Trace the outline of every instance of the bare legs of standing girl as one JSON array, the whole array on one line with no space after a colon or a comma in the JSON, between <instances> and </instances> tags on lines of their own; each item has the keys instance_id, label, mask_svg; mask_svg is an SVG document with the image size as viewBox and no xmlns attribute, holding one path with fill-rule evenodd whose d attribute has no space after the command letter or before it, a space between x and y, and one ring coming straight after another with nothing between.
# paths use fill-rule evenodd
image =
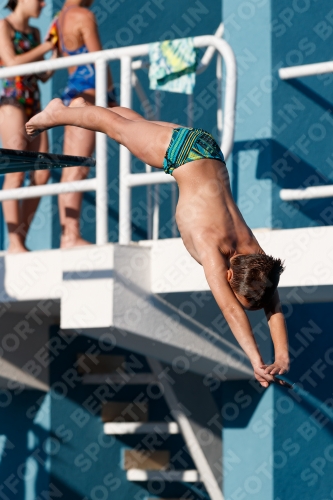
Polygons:
<instances>
[{"instance_id":1,"label":"bare legs of standing girl","mask_svg":"<svg viewBox=\"0 0 333 500\"><path fill-rule=\"evenodd\" d=\"M8 105L2 105L0 108L0 134L3 148L42 152L48 152L48 144L47 135L45 132L33 139L27 137L25 131L26 115L24 110L20 106ZM25 244L26 237L33 218L39 204L40 198L20 200L7 200L2 203L5 220L7 224L9 241L8 252L13 253L23 252L27 251ZM6 174L3 186L3 189L14 189L22 186L25 174L22 171L10 174ZM49 176L49 172L45 170L41 170L32 173L31 178L31 185L41 185L47 183Z\"/></svg>"},{"instance_id":2,"label":"bare legs of standing girl","mask_svg":"<svg viewBox=\"0 0 333 500\"><path fill-rule=\"evenodd\" d=\"M76 192L74 193L68 193L59 195L58 199L61 230L61 248L66 248L90 244L81 237L80 228L80 216L82 203L83 193ZM84 156L88 157L92 156L95 146L95 133L89 130L71 126L65 126L64 146L63 151L64 155ZM89 167L80 166L63 169L62 173L61 182L71 182L85 179L89 171ZM95 90L87 91L82 96L85 100L87 104L94 104L95 100ZM79 101L73 100L70 106L75 107Z\"/></svg>"}]
</instances>

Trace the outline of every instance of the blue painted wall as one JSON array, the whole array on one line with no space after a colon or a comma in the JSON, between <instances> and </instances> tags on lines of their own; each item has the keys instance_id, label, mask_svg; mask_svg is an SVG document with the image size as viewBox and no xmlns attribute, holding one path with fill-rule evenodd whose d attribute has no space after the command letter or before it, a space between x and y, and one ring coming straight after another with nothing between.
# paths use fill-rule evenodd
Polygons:
<instances>
[{"instance_id":1,"label":"blue painted wall","mask_svg":"<svg viewBox=\"0 0 333 500\"><path fill-rule=\"evenodd\" d=\"M333 468L333 405L331 380L333 375L333 351L331 337L330 304L289 305L285 309L290 339L291 369L287 377L301 389L291 390L274 386L264 391L255 383L230 382L224 384L221 397L221 413L223 420L223 434L224 492L227 500L239 500L251 498L258 500L277 500L307 498L321 500L333 498L332 482Z\"/></svg>"},{"instance_id":2,"label":"blue painted wall","mask_svg":"<svg viewBox=\"0 0 333 500\"><path fill-rule=\"evenodd\" d=\"M319 2L293 2L292 7L287 0L272 3L272 73L277 83L272 96L273 104L273 118L274 128L272 132L273 146L273 159L272 172L274 176L273 185L273 227L299 227L311 225L323 225L332 224L332 215L331 211L332 199L305 201L297 203L282 203L278 195L280 187L291 188L305 187L316 185L328 184L332 182L331 141L333 130L333 116L331 112L333 103L331 90L332 74L282 81L278 79L277 67L329 61L332 57L332 6L329 1Z\"/></svg>"},{"instance_id":3,"label":"blue painted wall","mask_svg":"<svg viewBox=\"0 0 333 500\"><path fill-rule=\"evenodd\" d=\"M279 197L279 189L332 183L331 143L333 119L332 114L332 75L283 81L278 78L278 67L325 61L331 59L333 32L333 13L330 1L259 1L223 0L223 18L226 28L226 37L236 54L239 72L237 106L237 121L234 152L228 163L234 196L250 227L285 228L332 224L332 199L327 199L297 203L282 203ZM251 498L276 500L310 498L321 500L333 498L332 481L333 463L332 450L332 393L330 381L332 376L330 304L301 305L286 306L288 328L290 335L292 362L290 379L304 386L305 393L296 394L274 387L262 392L247 383L226 383L221 398L221 412L224 419L224 492L227 500L239 500Z\"/></svg>"},{"instance_id":4,"label":"blue painted wall","mask_svg":"<svg viewBox=\"0 0 333 500\"><path fill-rule=\"evenodd\" d=\"M272 187L270 179L261 174L269 171L272 160L271 138L272 130L272 107L271 80L272 56L271 23L271 7L269 1L251 2L244 2L240 0L223 0L223 19L225 26L225 38L234 50L237 62L238 72L237 106L234 150L227 163L231 179L232 190L236 201L245 218L246 222L253 228L264 227L271 227L272 213Z\"/></svg>"},{"instance_id":5,"label":"blue painted wall","mask_svg":"<svg viewBox=\"0 0 333 500\"><path fill-rule=\"evenodd\" d=\"M15 391L1 390L0 406L1 410L0 431L0 498L12 500L36 500L44 497L50 491L50 458L49 454L53 444L49 431L50 427L50 399L45 393L33 390L23 392L16 389Z\"/></svg>"},{"instance_id":6,"label":"blue painted wall","mask_svg":"<svg viewBox=\"0 0 333 500\"><path fill-rule=\"evenodd\" d=\"M302 2L284 0L279 2L259 1L248 2L223 0L223 16L226 28L226 37L236 54L239 77L238 81L237 118L234 153L228 162L234 196L250 227L292 228L313 225L326 225L332 223L332 199L317 200L294 203L284 203L279 199L280 188L295 188L332 183L331 137L333 128L331 85L332 75L281 81L277 73L280 67L326 61L331 59L332 23L332 7L329 1L318 2L309 0Z\"/></svg>"},{"instance_id":7,"label":"blue painted wall","mask_svg":"<svg viewBox=\"0 0 333 500\"><path fill-rule=\"evenodd\" d=\"M284 392L280 389L275 391L276 424L274 434L274 448L275 456L274 489L275 497L295 499L302 497L320 500L333 498L333 488L332 484L333 470L333 401L332 397L333 355L330 314L331 304L317 304L297 305L288 306L287 319L290 336L291 365L290 378L304 390ZM276 405L280 398L280 406Z\"/></svg>"}]
</instances>

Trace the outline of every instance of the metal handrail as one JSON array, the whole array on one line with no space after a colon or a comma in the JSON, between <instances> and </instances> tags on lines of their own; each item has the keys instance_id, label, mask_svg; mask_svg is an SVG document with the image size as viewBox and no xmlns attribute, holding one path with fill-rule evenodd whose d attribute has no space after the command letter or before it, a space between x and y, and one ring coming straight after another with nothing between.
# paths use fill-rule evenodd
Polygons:
<instances>
[{"instance_id":1,"label":"metal handrail","mask_svg":"<svg viewBox=\"0 0 333 500\"><path fill-rule=\"evenodd\" d=\"M160 111L161 100L159 91L155 91L155 111L137 76L136 71L149 68L150 64L147 59L138 59L132 62L132 85L139 99L146 118L150 120L161 120ZM157 240L159 237L159 220L160 206L159 185L156 183L152 190L152 185L147 186L147 235L148 239ZM217 129L218 139L220 139L223 128L221 95L222 65L221 57L218 56L216 65L217 87ZM210 64L216 51L215 47L209 46L204 53L196 69L196 74L201 74L206 71ZM177 196L177 186L172 182L171 189L171 213L176 214ZM193 94L188 94L188 117L187 126L193 127L193 113L190 108L193 104ZM178 231L175 215L172 216L171 233L172 237L177 237ZM224 31L224 24L221 22L214 34L217 37L222 38ZM145 173L152 173L152 167L146 164Z\"/></svg>"},{"instance_id":2,"label":"metal handrail","mask_svg":"<svg viewBox=\"0 0 333 500\"><path fill-rule=\"evenodd\" d=\"M279 75L282 80L286 80L296 78L319 75L333 72L333 61L328 61L326 62L280 68L279 71ZM306 188L294 189L280 189L280 198L284 201L306 200L333 197L333 185L324 185L322 186L314 186Z\"/></svg>"},{"instance_id":3,"label":"metal handrail","mask_svg":"<svg viewBox=\"0 0 333 500\"><path fill-rule=\"evenodd\" d=\"M201 444L191 425L190 421L183 408L179 403L171 384L165 375L165 371L160 362L151 358L147 360L150 367L155 376L159 381L162 386L165 399L169 407L172 416L178 424L190 454L200 475L200 477L206 489L211 500L225 500L224 496L205 455L203 452Z\"/></svg>"},{"instance_id":4,"label":"metal handrail","mask_svg":"<svg viewBox=\"0 0 333 500\"><path fill-rule=\"evenodd\" d=\"M279 75L282 80L284 80L301 77L312 76L329 73L333 72L333 61L328 61L326 62L309 64L305 65L294 66L281 68L279 70Z\"/></svg>"},{"instance_id":5,"label":"metal handrail","mask_svg":"<svg viewBox=\"0 0 333 500\"><path fill-rule=\"evenodd\" d=\"M302 189L280 189L280 198L284 201L308 200L313 199L328 198L333 197L333 184L331 185L314 186Z\"/></svg>"},{"instance_id":6,"label":"metal handrail","mask_svg":"<svg viewBox=\"0 0 333 500\"><path fill-rule=\"evenodd\" d=\"M56 59L41 61L15 66L7 67L0 69L0 79L58 70L70 67L94 63L96 68L96 106L107 107L107 62L120 59L121 63L121 105L131 108L132 98L132 58L146 56L149 52L149 44L139 45L105 50ZM227 160L233 146L236 96L236 63L234 53L226 41L216 36L208 35L193 38L195 48L211 46L223 57L226 68L226 82L223 133L221 148ZM130 174L131 153L121 145L120 150L120 172L119 243L128 244L131 239L131 227L130 216L131 208L130 191L132 187L142 185L151 185L172 182L173 178L162 173ZM95 186L91 181L89 190L96 190L96 243L100 245L107 243L108 239L107 144L106 134L96 133L96 177ZM58 194L60 189L59 184L52 184L38 187L39 196ZM79 180L73 187L72 192L88 190L86 186ZM19 188L20 200L23 192L31 192L31 197L35 197L34 187ZM7 199L5 191L0 191L0 201Z\"/></svg>"},{"instance_id":7,"label":"metal handrail","mask_svg":"<svg viewBox=\"0 0 333 500\"><path fill-rule=\"evenodd\" d=\"M236 93L237 73L235 56L229 44L224 40L218 37L211 35L207 35L194 38L194 47L214 46L225 62L226 70L225 100L223 122L223 134L221 147L226 160L232 151L234 136ZM133 174L131 172L131 154L125 147L120 146L120 196L119 219L119 243L124 244L128 244L131 240L131 188L137 186L166 183L173 182L173 178L164 174L165 172ZM133 68L131 55L124 55L121 59L121 106L132 108L132 76ZM145 46L146 52L140 55L144 55L148 54L149 45Z\"/></svg>"}]
</instances>

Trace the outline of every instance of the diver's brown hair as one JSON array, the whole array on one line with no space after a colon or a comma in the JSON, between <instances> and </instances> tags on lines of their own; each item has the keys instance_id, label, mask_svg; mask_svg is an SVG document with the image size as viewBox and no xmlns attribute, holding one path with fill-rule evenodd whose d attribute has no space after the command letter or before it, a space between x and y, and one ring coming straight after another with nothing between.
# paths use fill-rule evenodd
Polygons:
<instances>
[{"instance_id":1,"label":"diver's brown hair","mask_svg":"<svg viewBox=\"0 0 333 500\"><path fill-rule=\"evenodd\" d=\"M272 298L278 285L281 274L284 270L283 262L279 259L263 254L250 254L246 255L236 255L230 262L230 268L233 272L230 282L230 286L236 294L244 297L249 303L251 309L259 309L265 306Z\"/></svg>"},{"instance_id":2,"label":"diver's brown hair","mask_svg":"<svg viewBox=\"0 0 333 500\"><path fill-rule=\"evenodd\" d=\"M13 11L14 11L17 6L18 0L8 0L7 4L6 4L5 8L7 8Z\"/></svg>"}]
</instances>

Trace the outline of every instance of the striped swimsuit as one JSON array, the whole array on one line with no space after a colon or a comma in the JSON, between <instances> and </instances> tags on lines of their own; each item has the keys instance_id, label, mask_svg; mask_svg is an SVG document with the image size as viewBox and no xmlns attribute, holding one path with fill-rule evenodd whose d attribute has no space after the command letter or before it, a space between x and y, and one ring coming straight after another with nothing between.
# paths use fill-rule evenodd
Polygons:
<instances>
[{"instance_id":1,"label":"striped swimsuit","mask_svg":"<svg viewBox=\"0 0 333 500\"><path fill-rule=\"evenodd\" d=\"M8 104L13 105L18 105L23 107L26 113L28 119L41 111L40 102L40 94L36 75L30 75L26 76L19 76L12 78L6 78L2 79L2 88L0 92L0 106ZM35 30L28 33L21 32L13 28L7 19L4 20L10 25L14 32L12 41L14 46L15 54L22 54L27 52L39 45L39 41L37 40Z\"/></svg>"},{"instance_id":2,"label":"striped swimsuit","mask_svg":"<svg viewBox=\"0 0 333 500\"><path fill-rule=\"evenodd\" d=\"M201 129L191 128L184 128L182 127L173 129L172 137L164 158L163 167L165 173L172 175L174 169L186 163L202 159L211 159L220 161L225 163L224 157L218 145L211 134Z\"/></svg>"}]
</instances>

